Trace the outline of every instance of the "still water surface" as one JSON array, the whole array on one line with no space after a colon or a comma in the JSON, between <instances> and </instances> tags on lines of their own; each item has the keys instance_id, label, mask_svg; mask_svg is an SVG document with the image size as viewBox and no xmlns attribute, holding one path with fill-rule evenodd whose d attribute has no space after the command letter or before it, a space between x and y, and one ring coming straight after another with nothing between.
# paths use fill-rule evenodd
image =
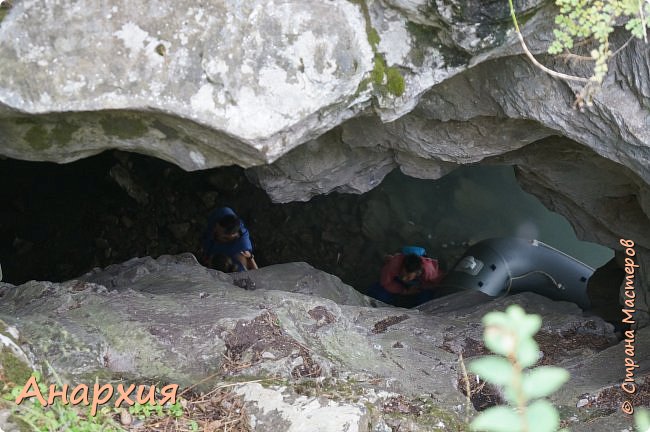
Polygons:
<instances>
[{"instance_id":1,"label":"still water surface","mask_svg":"<svg viewBox=\"0 0 650 432\"><path fill-rule=\"evenodd\" d=\"M411 178L397 171L392 172L379 187L369 193L370 210L365 213L366 225L371 232L383 226L388 233L378 245L382 250L397 250L404 244L418 244L426 247L429 255L443 257L452 265L469 244L491 237L513 236L540 240L574 257L595 268L603 264L613 257L613 251L600 245L578 240L572 227L564 217L549 210L534 196L522 190L516 180L513 166L464 166L436 181ZM381 221L389 215L392 222ZM380 210L387 207L388 212Z\"/></svg>"}]
</instances>

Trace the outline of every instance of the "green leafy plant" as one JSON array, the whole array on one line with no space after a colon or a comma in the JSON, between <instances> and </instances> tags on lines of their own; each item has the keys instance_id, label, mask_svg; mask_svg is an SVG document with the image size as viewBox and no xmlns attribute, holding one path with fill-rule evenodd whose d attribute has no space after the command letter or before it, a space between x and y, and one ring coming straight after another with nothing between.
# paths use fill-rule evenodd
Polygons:
<instances>
[{"instance_id":1,"label":"green leafy plant","mask_svg":"<svg viewBox=\"0 0 650 432\"><path fill-rule=\"evenodd\" d=\"M114 419L114 416L120 413L122 409L111 406L106 406L99 409L95 415L90 415L90 408L62 403L60 399L55 399L53 404L43 407L36 398L30 398L25 400L19 405L8 403L12 410L12 414L16 420L34 431L41 432L63 431L84 432L125 431ZM132 416L142 420L153 418L161 419L168 416L177 419L181 418L185 413L180 399L173 404L160 405L147 402L143 404L136 403L128 407L128 411ZM9 392L2 395L2 399L8 402L14 402L23 388L16 386ZM35 377L41 394L46 395L50 386L44 383L40 373L35 371L31 374ZM55 375L56 381L62 386L59 378ZM198 430L198 423L193 422L196 426L194 430Z\"/></svg>"},{"instance_id":2,"label":"green leafy plant","mask_svg":"<svg viewBox=\"0 0 650 432\"><path fill-rule=\"evenodd\" d=\"M636 427L638 432L650 432L650 411L643 409L639 409L635 414L635 421Z\"/></svg>"},{"instance_id":3,"label":"green leafy plant","mask_svg":"<svg viewBox=\"0 0 650 432\"><path fill-rule=\"evenodd\" d=\"M537 61L528 48L520 31L514 7L513 0L509 0L510 10L515 29L525 53L536 66L553 76L566 80L584 82L584 87L576 96L576 105L581 107L585 104L590 105L594 92L601 84L608 71L608 61L619 52L634 38L643 39L647 44L647 33L646 29L650 24L646 17L650 14L650 2L638 0L555 0L556 5L560 8L555 20L556 27L553 31L555 39L548 49L548 53L554 55L565 53L574 58L593 61L592 75L588 77L580 77L560 73L547 68ZM631 34L630 39L616 51L612 51L609 42L609 37L613 32L618 21L625 21L625 27ZM582 57L571 54L570 50L577 46L577 41L584 41L593 42L595 47L590 52L589 57Z\"/></svg>"},{"instance_id":4,"label":"green leafy plant","mask_svg":"<svg viewBox=\"0 0 650 432\"><path fill-rule=\"evenodd\" d=\"M529 315L519 306L511 305L503 312L494 311L484 315L483 322L485 327L484 340L485 346L497 355L485 356L469 363L469 369L485 381L501 387L508 405L489 408L473 420L470 426L474 431L499 432L554 432L558 429L560 420L557 409L545 398L560 388L569 378L569 373L560 367L544 366L532 368L539 358L539 348L533 337L541 328L541 316L533 314Z\"/></svg>"},{"instance_id":5,"label":"green leafy plant","mask_svg":"<svg viewBox=\"0 0 650 432\"><path fill-rule=\"evenodd\" d=\"M636 0L591 1L585 0L556 0L556 5L560 8L560 12L556 17L555 22L557 27L554 31L555 40L548 49L549 54L559 54L565 50L569 51L573 48L576 40L585 39L591 39L596 42L597 46L590 54L595 63L591 80L600 84L608 71L607 60L613 55L609 46L609 36L614 30L616 20L623 16L627 21L625 28L631 32L632 36L647 41L646 28L648 23L645 17L650 11L650 3Z\"/></svg>"},{"instance_id":6,"label":"green leafy plant","mask_svg":"<svg viewBox=\"0 0 650 432\"><path fill-rule=\"evenodd\" d=\"M171 416L175 418L179 418L183 416L184 412L183 407L180 401L180 400L175 403L176 404L171 404L168 408L169 413Z\"/></svg>"},{"instance_id":7,"label":"green leafy plant","mask_svg":"<svg viewBox=\"0 0 650 432\"><path fill-rule=\"evenodd\" d=\"M184 412L180 399L176 403L163 405L157 404L154 405L149 402L143 404L139 403L135 403L128 408L129 413L141 420L145 420L155 416L159 418L170 416L174 418L178 418L182 417Z\"/></svg>"},{"instance_id":8,"label":"green leafy plant","mask_svg":"<svg viewBox=\"0 0 650 432\"><path fill-rule=\"evenodd\" d=\"M144 404L136 403L129 407L128 410L132 415L142 420L148 419L152 414L155 411L156 407L163 408L159 406L155 406L148 402Z\"/></svg>"},{"instance_id":9,"label":"green leafy plant","mask_svg":"<svg viewBox=\"0 0 650 432\"><path fill-rule=\"evenodd\" d=\"M58 398L53 404L43 407L35 398L31 398L18 405L12 405L12 415L18 422L28 426L30 430L38 432L66 431L75 432L98 432L123 430L112 418L113 412L111 408L105 407L97 411L95 416L90 415L90 408L84 410L80 407L62 403ZM23 388L18 386L13 388L11 392L3 395L3 400L14 402ZM42 382L41 374L36 371L32 374L36 379L41 394L47 394L48 386Z\"/></svg>"}]
</instances>

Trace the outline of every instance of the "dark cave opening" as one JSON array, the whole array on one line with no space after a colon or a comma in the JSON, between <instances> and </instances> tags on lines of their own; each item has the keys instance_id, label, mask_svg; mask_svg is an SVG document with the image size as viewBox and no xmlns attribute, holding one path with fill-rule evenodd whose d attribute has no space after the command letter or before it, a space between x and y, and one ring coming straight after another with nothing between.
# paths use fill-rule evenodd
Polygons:
<instances>
[{"instance_id":1,"label":"dark cave opening","mask_svg":"<svg viewBox=\"0 0 650 432\"><path fill-rule=\"evenodd\" d=\"M562 244L573 233L565 219L546 210L536 199L520 190L510 167L465 167L436 181L412 179L396 171L390 174L379 187L363 195L334 193L314 197L310 201L281 204L272 203L264 191L249 182L242 167L227 167L189 173L170 163L138 154L112 151L68 164L0 160L0 170L2 207L0 211L0 262L4 274L3 281L18 285L32 279L56 282L75 278L96 267L104 267L136 257L195 252L209 212L217 206L230 206L242 217L250 231L259 266L300 261L337 276L362 292L377 279L384 255L395 252L406 244L417 244L426 248L429 254L452 266L469 245L483 238L510 235L538 237L597 268L611 256L609 249L571 239Z\"/></svg>"},{"instance_id":2,"label":"dark cave opening","mask_svg":"<svg viewBox=\"0 0 650 432\"><path fill-rule=\"evenodd\" d=\"M5 282L20 284L32 279L39 280L61 281L74 278L96 267L102 267L140 256L195 252L209 212L216 206L226 205L235 209L250 229L259 266L294 261L305 261L318 268L337 275L351 274L358 263L341 259L344 250L365 246L352 240L359 235L359 196L336 194L314 198L307 203L274 204L263 191L249 182L240 167L229 167L197 172L186 172L171 163L140 155L115 151L67 164L19 161L8 159L0 161L0 177L4 186L0 195L3 205L0 211L0 258ZM359 283L352 276L347 283Z\"/></svg>"}]
</instances>

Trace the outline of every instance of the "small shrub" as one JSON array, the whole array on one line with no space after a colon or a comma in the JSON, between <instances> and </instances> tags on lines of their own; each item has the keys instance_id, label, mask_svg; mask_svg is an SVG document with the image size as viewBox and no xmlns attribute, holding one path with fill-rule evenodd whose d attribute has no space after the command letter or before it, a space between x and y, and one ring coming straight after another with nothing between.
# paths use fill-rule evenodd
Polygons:
<instances>
[{"instance_id":1,"label":"small shrub","mask_svg":"<svg viewBox=\"0 0 650 432\"><path fill-rule=\"evenodd\" d=\"M473 431L498 432L554 432L558 429L560 421L558 410L545 398L560 388L569 378L569 373L560 367L545 366L530 369L539 360L539 348L533 337L541 328L541 316L533 314L528 316L520 306L510 305L505 312L490 312L484 316L483 323L485 327L484 340L486 347L497 355L484 356L469 363L469 367L471 371L490 383L501 387L508 405L492 407L483 412L473 420L470 426Z\"/></svg>"}]
</instances>

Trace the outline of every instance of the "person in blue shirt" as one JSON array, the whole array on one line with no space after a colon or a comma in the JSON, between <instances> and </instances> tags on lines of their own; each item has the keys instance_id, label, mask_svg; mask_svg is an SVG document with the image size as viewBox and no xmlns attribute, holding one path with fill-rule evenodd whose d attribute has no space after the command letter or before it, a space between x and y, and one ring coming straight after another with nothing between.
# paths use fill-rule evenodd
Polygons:
<instances>
[{"instance_id":1,"label":"person in blue shirt","mask_svg":"<svg viewBox=\"0 0 650 432\"><path fill-rule=\"evenodd\" d=\"M201 238L201 246L198 255L199 262L207 267L212 267L216 257L226 256L230 258L235 267L218 270L227 271L232 270L236 267L237 271L245 271L258 268L253 255L253 248L248 231L244 223L230 207L221 207L212 211L208 217L208 224Z\"/></svg>"}]
</instances>

